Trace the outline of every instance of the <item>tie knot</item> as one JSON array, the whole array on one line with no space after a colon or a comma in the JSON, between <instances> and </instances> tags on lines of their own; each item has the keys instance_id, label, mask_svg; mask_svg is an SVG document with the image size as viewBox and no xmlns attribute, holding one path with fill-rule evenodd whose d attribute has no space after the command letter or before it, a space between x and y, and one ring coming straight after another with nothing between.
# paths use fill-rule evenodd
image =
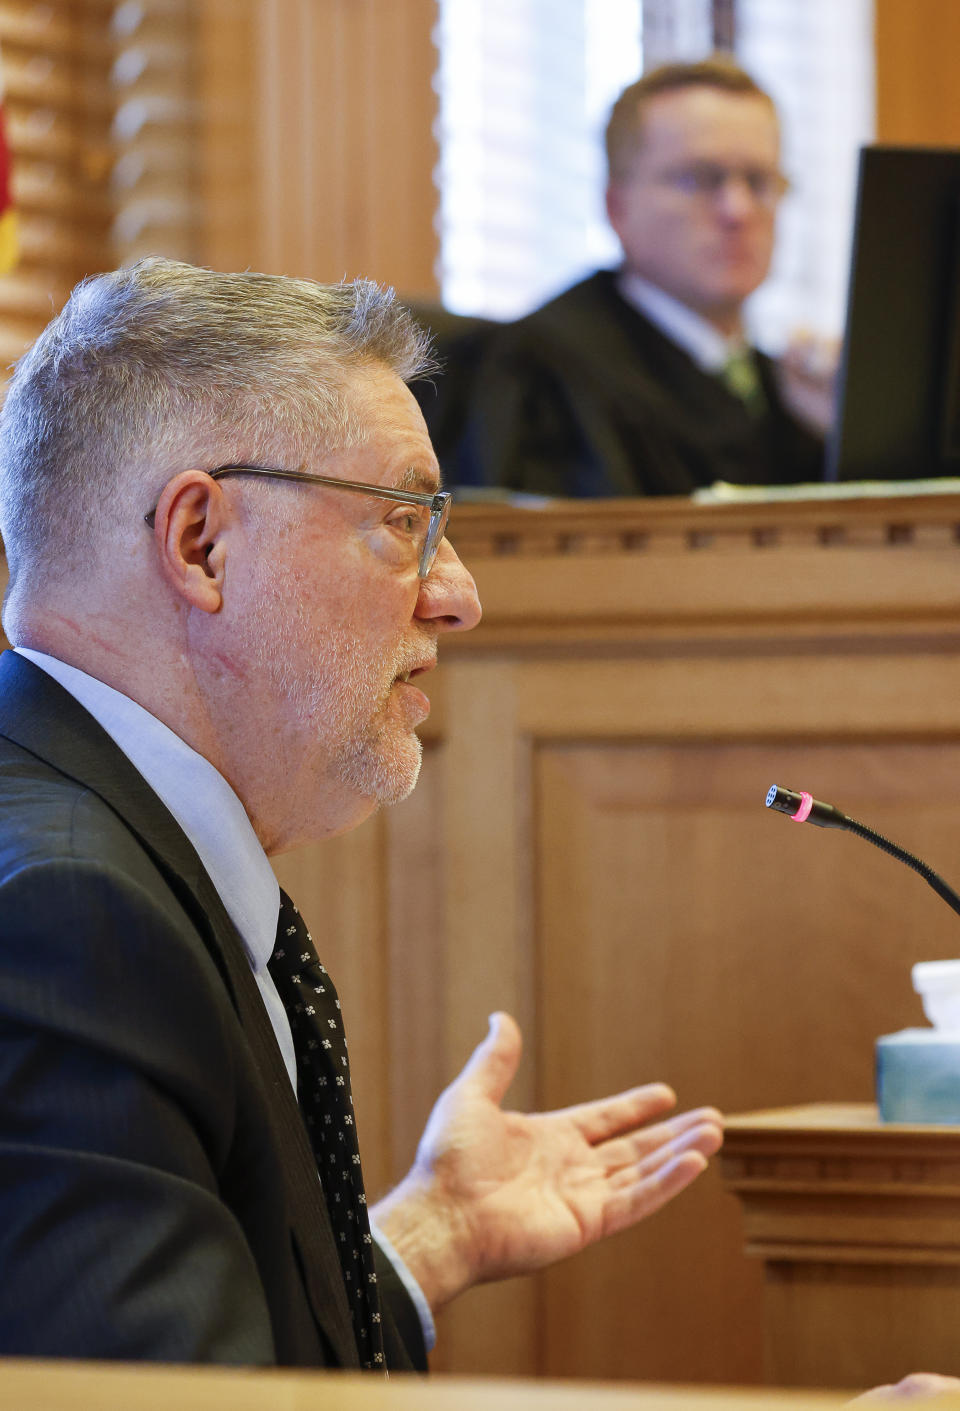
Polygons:
<instances>
[{"instance_id":1,"label":"tie knot","mask_svg":"<svg viewBox=\"0 0 960 1411\"><path fill-rule=\"evenodd\" d=\"M302 917L289 896L281 889L275 945L268 966L273 974L277 969L294 972L305 966L320 965L310 934Z\"/></svg>"}]
</instances>

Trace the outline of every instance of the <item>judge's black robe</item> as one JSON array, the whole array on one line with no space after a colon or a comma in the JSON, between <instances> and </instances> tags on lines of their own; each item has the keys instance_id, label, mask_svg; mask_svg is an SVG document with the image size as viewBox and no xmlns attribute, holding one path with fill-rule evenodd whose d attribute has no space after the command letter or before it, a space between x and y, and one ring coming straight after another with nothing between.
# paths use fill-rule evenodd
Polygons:
<instances>
[{"instance_id":1,"label":"judge's black robe","mask_svg":"<svg viewBox=\"0 0 960 1411\"><path fill-rule=\"evenodd\" d=\"M561 496L683 495L721 479L740 484L782 484L820 480L823 476L823 442L789 414L780 395L770 358L755 354L767 408L758 416L619 295L613 271L601 271L580 282L525 318L490 334L459 443L447 452L444 472L451 483Z\"/></svg>"}]
</instances>

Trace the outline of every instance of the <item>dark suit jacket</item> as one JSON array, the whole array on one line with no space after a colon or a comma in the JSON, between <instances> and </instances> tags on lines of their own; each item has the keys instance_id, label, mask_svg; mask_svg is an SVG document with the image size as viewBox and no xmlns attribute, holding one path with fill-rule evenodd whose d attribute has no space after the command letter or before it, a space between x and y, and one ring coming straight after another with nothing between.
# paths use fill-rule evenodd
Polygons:
<instances>
[{"instance_id":1,"label":"dark suit jacket","mask_svg":"<svg viewBox=\"0 0 960 1411\"><path fill-rule=\"evenodd\" d=\"M357 1354L333 1236L299 1109L241 942L192 846L158 798L92 717L41 669L9 652L0 657L0 1354L356 1367ZM380 1261L385 1343L393 1367L424 1366L425 1357L417 1313L395 1275Z\"/></svg>"},{"instance_id":2,"label":"dark suit jacket","mask_svg":"<svg viewBox=\"0 0 960 1411\"><path fill-rule=\"evenodd\" d=\"M768 359L757 353L758 368L767 403L767 412L753 417L742 403L619 295L613 271L601 271L571 288L538 310L488 338L484 362L475 382L469 418L459 448L446 468L449 479L467 485L494 485L517 491L567 496L681 495L721 479L743 484L788 483L823 479L823 444L786 412Z\"/></svg>"}]
</instances>

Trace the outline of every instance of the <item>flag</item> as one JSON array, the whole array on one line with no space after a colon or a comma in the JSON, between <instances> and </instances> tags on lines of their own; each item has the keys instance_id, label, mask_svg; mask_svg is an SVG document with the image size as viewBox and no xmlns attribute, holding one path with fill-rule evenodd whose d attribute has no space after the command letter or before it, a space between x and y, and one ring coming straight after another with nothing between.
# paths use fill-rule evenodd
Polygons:
<instances>
[{"instance_id":1,"label":"flag","mask_svg":"<svg viewBox=\"0 0 960 1411\"><path fill-rule=\"evenodd\" d=\"M18 238L16 213L12 201L10 177L10 156L6 136L6 125L3 101L2 79L0 79L0 273L5 273L15 265L18 255Z\"/></svg>"}]
</instances>

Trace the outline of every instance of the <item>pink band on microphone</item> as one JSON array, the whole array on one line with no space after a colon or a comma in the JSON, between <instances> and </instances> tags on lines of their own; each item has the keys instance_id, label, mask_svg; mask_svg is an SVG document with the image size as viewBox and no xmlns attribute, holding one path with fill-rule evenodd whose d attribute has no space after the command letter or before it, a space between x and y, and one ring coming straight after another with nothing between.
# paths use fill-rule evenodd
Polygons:
<instances>
[{"instance_id":1,"label":"pink band on microphone","mask_svg":"<svg viewBox=\"0 0 960 1411\"><path fill-rule=\"evenodd\" d=\"M801 798L800 806L795 814L790 816L792 821L803 822L807 820L812 810L813 803L813 799L812 795L806 792L801 792L800 798Z\"/></svg>"}]
</instances>

